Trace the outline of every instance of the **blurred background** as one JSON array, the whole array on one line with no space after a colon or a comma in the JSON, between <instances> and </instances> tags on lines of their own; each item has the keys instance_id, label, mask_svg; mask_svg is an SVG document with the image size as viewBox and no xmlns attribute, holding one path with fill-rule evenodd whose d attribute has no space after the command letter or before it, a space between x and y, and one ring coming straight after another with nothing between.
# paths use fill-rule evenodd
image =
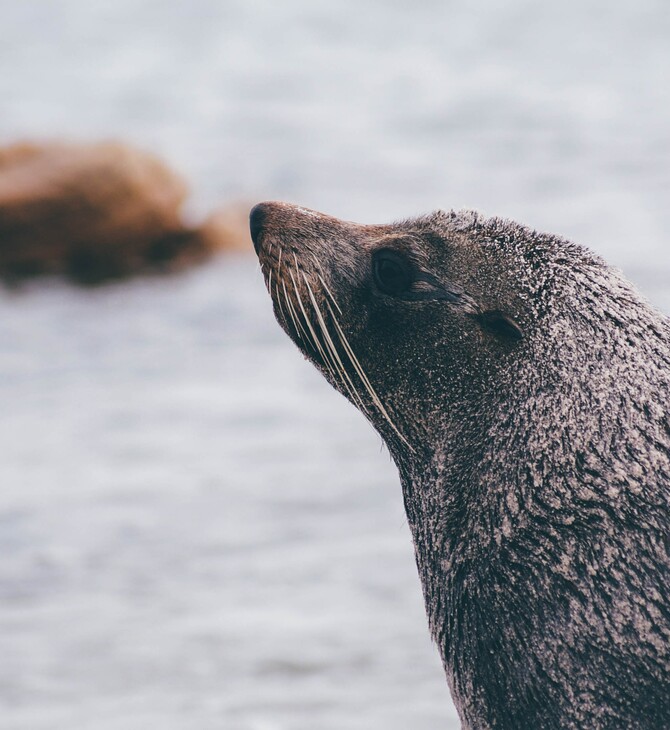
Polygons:
<instances>
[{"instance_id":1,"label":"blurred background","mask_svg":"<svg viewBox=\"0 0 670 730\"><path fill-rule=\"evenodd\" d=\"M134 279L82 290L52 276L0 293L0 727L6 730L189 728L247 730L458 728L436 651L430 643L396 471L368 423L310 368L277 326L253 255L224 255L177 275ZM471 207L567 236L589 246L620 266L658 307L670 312L670 6L662 0L472 1L191 0L187 3L150 0L0 0L0 145L24 139L121 140L154 153L184 175L192 187L186 215L195 220L222 203L282 199L368 224L443 208Z\"/></svg>"}]
</instances>

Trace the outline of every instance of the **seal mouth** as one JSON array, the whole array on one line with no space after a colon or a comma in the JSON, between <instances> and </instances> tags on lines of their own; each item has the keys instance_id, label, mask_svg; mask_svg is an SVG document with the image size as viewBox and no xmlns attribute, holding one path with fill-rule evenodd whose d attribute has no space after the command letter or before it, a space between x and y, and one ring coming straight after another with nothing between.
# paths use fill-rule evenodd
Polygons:
<instances>
[{"instance_id":1,"label":"seal mouth","mask_svg":"<svg viewBox=\"0 0 670 730\"><path fill-rule=\"evenodd\" d=\"M288 253L277 243L272 243L259 259L266 286L272 300L276 317L282 327L299 348L317 367L328 371L334 361L343 368L338 350L330 335L333 325L332 320L333 312L339 308L331 294L323 294L329 290L322 273L317 272L308 272L300 265L298 257L294 251Z\"/></svg>"},{"instance_id":2,"label":"seal mouth","mask_svg":"<svg viewBox=\"0 0 670 730\"><path fill-rule=\"evenodd\" d=\"M256 204L249 215L250 231L267 289L271 297L276 318L288 335L308 358L321 369L327 372L335 357L339 362L339 354L329 335L332 311L339 308L326 282L317 258L312 255L307 267L304 261L305 255L298 256L293 246L285 247L280 230L275 226L297 209L302 214L310 213L318 214L281 203L269 202Z\"/></svg>"},{"instance_id":3,"label":"seal mouth","mask_svg":"<svg viewBox=\"0 0 670 730\"><path fill-rule=\"evenodd\" d=\"M325 355L328 346L324 334L328 326L320 322L319 317L324 318L318 306L314 290L305 274L295 261L295 272L285 266L286 277L281 277L281 268L277 273L277 280L273 291L271 285L272 270L268 275L267 285L273 304L278 311L287 333L309 359L318 366L325 367L327 362ZM303 301L303 293L308 294L307 301Z\"/></svg>"}]
</instances>

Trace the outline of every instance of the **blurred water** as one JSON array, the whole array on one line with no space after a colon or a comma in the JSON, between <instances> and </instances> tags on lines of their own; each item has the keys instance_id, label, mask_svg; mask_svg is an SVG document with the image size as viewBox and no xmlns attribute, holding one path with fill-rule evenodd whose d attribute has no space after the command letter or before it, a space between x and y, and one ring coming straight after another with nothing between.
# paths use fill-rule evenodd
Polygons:
<instances>
[{"instance_id":1,"label":"blurred water","mask_svg":"<svg viewBox=\"0 0 670 730\"><path fill-rule=\"evenodd\" d=\"M265 730L457 728L439 661L429 641L397 477L378 439L362 418L321 380L276 327L254 262L228 259L178 278L133 282L84 293L53 282L0 295L0 715L2 730L194 728ZM192 0L187 4L139 0L0 0L0 140L19 136L124 137L155 150L188 174L194 185L194 214L231 198L283 198L369 223L441 207L472 206L568 235L621 264L655 302L670 312L668 249L670 6L660 0L631 3L570 0L550 6L527 2L298 2Z\"/></svg>"},{"instance_id":2,"label":"blurred water","mask_svg":"<svg viewBox=\"0 0 670 730\"><path fill-rule=\"evenodd\" d=\"M670 5L664 0L566 0L560 3L472 1L290 0L191 0L188 4L143 0L4 0L0 5L0 140L23 135L122 136L158 151L187 173L194 184L198 211L232 197L285 199L363 222L385 221L440 207L474 207L575 238L625 265L654 255L670 266L665 234L670 227Z\"/></svg>"},{"instance_id":3,"label":"blurred water","mask_svg":"<svg viewBox=\"0 0 670 730\"><path fill-rule=\"evenodd\" d=\"M84 293L56 285L1 296L0 341L0 440L3 456L0 471L0 724L3 729L110 728L370 728L443 727L451 709L441 667L429 641L396 474L369 425L309 367L275 324L254 262L227 260L181 277L111 287Z\"/></svg>"}]
</instances>

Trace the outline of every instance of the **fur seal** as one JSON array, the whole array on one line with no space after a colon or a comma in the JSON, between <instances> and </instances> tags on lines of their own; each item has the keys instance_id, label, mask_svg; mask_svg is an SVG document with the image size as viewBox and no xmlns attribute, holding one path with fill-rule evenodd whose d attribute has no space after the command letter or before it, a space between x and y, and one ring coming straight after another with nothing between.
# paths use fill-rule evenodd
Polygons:
<instances>
[{"instance_id":1,"label":"fur seal","mask_svg":"<svg viewBox=\"0 0 670 730\"><path fill-rule=\"evenodd\" d=\"M390 225L357 225L296 206L275 202L256 205L250 216L251 233L279 324L329 382L367 416L384 439L398 468L432 635L439 649L452 695L464 728L541 729L670 728L670 322L650 306L618 272L589 250L553 235L539 233L513 222L469 212L442 212Z\"/></svg>"}]
</instances>

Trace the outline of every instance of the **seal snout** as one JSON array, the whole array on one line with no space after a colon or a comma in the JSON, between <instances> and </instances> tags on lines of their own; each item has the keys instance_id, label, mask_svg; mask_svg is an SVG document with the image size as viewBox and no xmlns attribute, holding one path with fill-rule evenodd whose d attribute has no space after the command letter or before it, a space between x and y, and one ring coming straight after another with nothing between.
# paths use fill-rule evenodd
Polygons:
<instances>
[{"instance_id":1,"label":"seal snout","mask_svg":"<svg viewBox=\"0 0 670 730\"><path fill-rule=\"evenodd\" d=\"M257 255L259 252L259 243L263 229L267 222L272 204L270 203L259 203L252 208L249 217L250 233Z\"/></svg>"},{"instance_id":2,"label":"seal snout","mask_svg":"<svg viewBox=\"0 0 670 730\"><path fill-rule=\"evenodd\" d=\"M331 225L335 222L341 225L339 221L316 211L299 206L277 201L266 201L256 205L251 209L249 219L251 237L257 254L261 254L262 240L268 233L274 237L286 237L286 231L309 231L324 225Z\"/></svg>"}]
</instances>

